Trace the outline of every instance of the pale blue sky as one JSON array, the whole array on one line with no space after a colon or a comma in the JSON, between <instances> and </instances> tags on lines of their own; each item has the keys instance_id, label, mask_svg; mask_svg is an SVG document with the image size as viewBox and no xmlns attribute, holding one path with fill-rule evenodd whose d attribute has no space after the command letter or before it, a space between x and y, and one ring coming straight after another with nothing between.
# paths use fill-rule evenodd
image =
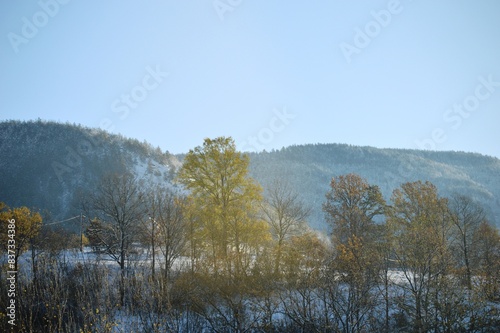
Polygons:
<instances>
[{"instance_id":1,"label":"pale blue sky","mask_svg":"<svg viewBox=\"0 0 500 333\"><path fill-rule=\"evenodd\" d=\"M74 1L41 0L37 1L1 1L0 9L0 119L45 119L103 128L148 142L174 153L186 152L201 143L204 137L233 136L241 150L277 149L293 144L320 143L343 143L380 147L470 151L500 157L500 1L427 0L355 1L252 1L222 0L162 1Z\"/></svg>"}]
</instances>

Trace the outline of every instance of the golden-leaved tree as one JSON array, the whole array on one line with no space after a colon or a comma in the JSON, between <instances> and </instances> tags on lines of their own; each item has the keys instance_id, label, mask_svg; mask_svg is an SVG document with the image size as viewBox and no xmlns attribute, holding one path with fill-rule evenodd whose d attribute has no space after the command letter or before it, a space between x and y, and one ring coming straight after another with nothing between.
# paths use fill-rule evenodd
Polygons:
<instances>
[{"instance_id":1,"label":"golden-leaved tree","mask_svg":"<svg viewBox=\"0 0 500 333\"><path fill-rule=\"evenodd\" d=\"M258 210L261 199L261 187L247 176L249 160L248 156L236 150L233 138L219 137L214 139L205 139L203 146L199 146L189 151L177 176L177 180L189 191L186 210L188 217L188 244L191 254L198 256L191 261L199 263L191 276L191 285L196 285L196 292L190 291L190 306L207 319L214 331L232 331L241 332L251 328L256 319L249 316L247 297L256 293L260 287L256 281L255 266L261 253L271 238L267 223L258 218Z\"/></svg>"},{"instance_id":2,"label":"golden-leaved tree","mask_svg":"<svg viewBox=\"0 0 500 333\"><path fill-rule=\"evenodd\" d=\"M0 202L0 241L6 251L10 249L9 254L13 254L14 258L13 271L17 271L18 265L18 259L21 254L27 250L30 244L39 233L42 226L42 218L40 214L36 212L32 212L28 207L9 208L4 204ZM9 228L9 225L16 226Z\"/></svg>"},{"instance_id":3,"label":"golden-leaved tree","mask_svg":"<svg viewBox=\"0 0 500 333\"><path fill-rule=\"evenodd\" d=\"M235 144L232 138L219 137L214 139L205 139L203 146L199 146L190 151L186 156L182 167L179 171L177 179L182 184L190 191L189 200L190 204L195 207L196 217L198 221L196 235L205 250L205 255L209 260L212 273L232 275L236 276L247 273L251 263L251 257L261 250L262 243L271 239L266 223L258 218L257 209L261 199L261 188L256 182L247 176L249 160L248 156L236 150Z\"/></svg>"}]
</instances>

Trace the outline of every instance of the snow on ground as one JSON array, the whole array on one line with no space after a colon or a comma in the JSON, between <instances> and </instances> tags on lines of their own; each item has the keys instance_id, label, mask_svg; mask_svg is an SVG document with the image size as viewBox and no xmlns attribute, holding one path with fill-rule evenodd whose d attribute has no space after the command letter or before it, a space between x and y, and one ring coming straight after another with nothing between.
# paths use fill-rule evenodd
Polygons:
<instances>
[{"instance_id":1,"label":"snow on ground","mask_svg":"<svg viewBox=\"0 0 500 333\"><path fill-rule=\"evenodd\" d=\"M107 254L94 252L91 247L85 247L82 252L80 249L71 249L63 251L56 256L59 262L72 266L78 263L98 263L108 268L112 271L119 271L119 264ZM152 264L152 259L150 253L147 248L134 248L133 252L126 261L127 268L132 271L136 268L142 268L146 267L151 268ZM19 273L27 276L31 276L32 264L32 255L31 251L26 251L18 258L18 269ZM172 270L177 271L184 270L190 266L190 259L182 255L173 262ZM155 257L155 269L160 269L164 267L164 258L158 250ZM7 256L0 256L0 265L7 265ZM35 260L39 260L41 255L49 255L43 251L36 254Z\"/></svg>"}]
</instances>

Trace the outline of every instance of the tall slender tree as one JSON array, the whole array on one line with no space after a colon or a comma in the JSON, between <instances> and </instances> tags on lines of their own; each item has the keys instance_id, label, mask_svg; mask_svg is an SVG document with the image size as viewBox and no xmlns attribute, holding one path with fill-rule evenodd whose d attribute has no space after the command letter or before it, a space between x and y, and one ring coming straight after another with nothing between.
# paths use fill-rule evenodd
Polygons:
<instances>
[{"instance_id":1,"label":"tall slender tree","mask_svg":"<svg viewBox=\"0 0 500 333\"><path fill-rule=\"evenodd\" d=\"M261 188L248 175L249 157L237 151L234 142L231 138L220 137L215 139L205 139L203 145L189 151L179 172L177 179L190 192L188 196L190 222L190 239L194 241L197 250L202 252L199 259L208 261L204 271L196 272L193 276L199 292L192 298L191 303L210 324L215 331L228 331L241 332L250 330L256 321L249 316L247 297L260 288L254 277L255 266L254 266L270 237L267 224L258 217L258 210L261 199Z\"/></svg>"},{"instance_id":2,"label":"tall slender tree","mask_svg":"<svg viewBox=\"0 0 500 333\"><path fill-rule=\"evenodd\" d=\"M481 225L485 220L486 217L483 208L469 197L462 195L456 195L451 198L449 205L450 205L451 218L455 235L454 240L454 244L458 251L459 255L458 266L465 269L465 282L468 289L472 290L472 270L474 265L471 262L471 253L473 250L473 240Z\"/></svg>"},{"instance_id":3,"label":"tall slender tree","mask_svg":"<svg viewBox=\"0 0 500 333\"><path fill-rule=\"evenodd\" d=\"M438 293L439 283L442 277L449 273L449 242L450 222L447 199L439 196L436 187L431 183L418 181L402 184L400 189L394 190L392 198L393 205L389 211L388 223L393 234L393 243L394 254L400 269L403 273L407 283L402 285L408 289L412 297L405 305L407 309L414 309L408 313L413 320L413 327L415 332L426 332L431 326L433 321L431 305L436 300L431 296Z\"/></svg>"},{"instance_id":4,"label":"tall slender tree","mask_svg":"<svg viewBox=\"0 0 500 333\"><path fill-rule=\"evenodd\" d=\"M326 195L326 201L323 206L327 220L332 224L332 241L335 249L330 268L334 284L339 283L336 289L329 287L332 300L331 304L333 312L344 318L341 323L345 332L360 332L366 329L369 319L369 314L373 309L374 296L372 290L376 285L379 276L378 272L380 267L381 258L378 254L378 246L376 242L377 226L375 222L375 218L384 214L385 208L385 202L378 187L370 184L359 175L349 174L332 179L330 185L331 189ZM341 284L348 286L348 291L344 292Z\"/></svg>"}]
</instances>

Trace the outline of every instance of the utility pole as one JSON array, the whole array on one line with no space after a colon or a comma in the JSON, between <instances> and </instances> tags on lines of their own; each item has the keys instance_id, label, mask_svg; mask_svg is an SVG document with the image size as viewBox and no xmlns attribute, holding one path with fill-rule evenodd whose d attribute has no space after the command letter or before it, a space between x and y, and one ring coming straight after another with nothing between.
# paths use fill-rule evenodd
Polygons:
<instances>
[{"instance_id":1,"label":"utility pole","mask_svg":"<svg viewBox=\"0 0 500 333\"><path fill-rule=\"evenodd\" d=\"M154 279L155 273L155 222L154 218L151 218L150 216L150 218L152 222L152 226L151 231L152 229L151 235L152 253L152 276Z\"/></svg>"},{"instance_id":2,"label":"utility pole","mask_svg":"<svg viewBox=\"0 0 500 333\"><path fill-rule=\"evenodd\" d=\"M80 251L83 252L83 215L81 212L80 217Z\"/></svg>"}]
</instances>

